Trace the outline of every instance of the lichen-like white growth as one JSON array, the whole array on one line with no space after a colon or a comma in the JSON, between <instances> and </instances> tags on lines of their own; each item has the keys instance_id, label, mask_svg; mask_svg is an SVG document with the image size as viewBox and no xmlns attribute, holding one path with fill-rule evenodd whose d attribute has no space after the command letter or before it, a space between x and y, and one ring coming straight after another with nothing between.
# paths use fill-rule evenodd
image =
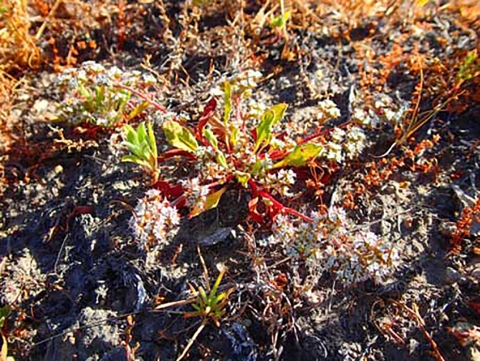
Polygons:
<instances>
[{"instance_id":1,"label":"lichen-like white growth","mask_svg":"<svg viewBox=\"0 0 480 361\"><path fill-rule=\"evenodd\" d=\"M153 189L146 192L146 196L139 201L134 211L134 214L129 223L135 237L142 249L149 249L158 245L167 243L175 236L178 231L178 225L180 222L180 216L176 207L172 206L168 200L164 199L160 191Z\"/></svg>"}]
</instances>

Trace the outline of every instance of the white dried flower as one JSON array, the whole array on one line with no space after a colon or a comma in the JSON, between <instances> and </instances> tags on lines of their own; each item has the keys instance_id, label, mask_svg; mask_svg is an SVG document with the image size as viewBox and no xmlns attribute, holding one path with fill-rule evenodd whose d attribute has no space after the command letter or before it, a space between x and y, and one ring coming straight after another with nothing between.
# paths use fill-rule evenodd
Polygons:
<instances>
[{"instance_id":1,"label":"white dried flower","mask_svg":"<svg viewBox=\"0 0 480 361\"><path fill-rule=\"evenodd\" d=\"M377 282L381 282L391 275L399 260L399 252L394 245L380 238L372 232L351 232L347 226L349 222L343 209L332 207L327 214L312 213L311 217L313 221L309 223L295 220L288 216L280 215L275 218L272 230L272 234L268 239L268 243L284 243L286 254L290 256L306 258L306 264L310 272L318 275L325 271L334 273L336 277L346 284L350 284L372 279Z\"/></svg>"},{"instance_id":2,"label":"white dried flower","mask_svg":"<svg viewBox=\"0 0 480 361\"><path fill-rule=\"evenodd\" d=\"M166 243L172 239L178 231L178 225L180 222L180 216L176 207L171 206L170 202L163 197L160 191L153 189L146 192L145 197L139 201L134 211L134 215L131 219L129 223L135 237L139 242L140 248L148 249L153 246Z\"/></svg>"},{"instance_id":3,"label":"white dried flower","mask_svg":"<svg viewBox=\"0 0 480 361\"><path fill-rule=\"evenodd\" d=\"M344 139L346 132L340 128L336 127L338 128L334 128L334 129L331 133L332 140L336 142L337 143L341 143Z\"/></svg>"},{"instance_id":4,"label":"white dried flower","mask_svg":"<svg viewBox=\"0 0 480 361\"><path fill-rule=\"evenodd\" d=\"M156 77L151 74L147 73L146 73L142 75L142 80L145 85L150 86L154 85L158 82L157 81Z\"/></svg>"},{"instance_id":5,"label":"white dried flower","mask_svg":"<svg viewBox=\"0 0 480 361\"><path fill-rule=\"evenodd\" d=\"M326 157L328 160L340 163L343 161L342 146L339 144L332 142L328 142L326 146Z\"/></svg>"},{"instance_id":6,"label":"white dried flower","mask_svg":"<svg viewBox=\"0 0 480 361\"><path fill-rule=\"evenodd\" d=\"M318 103L318 107L324 114L325 118L337 118L341 115L340 111L336 105L333 101L327 99L322 101Z\"/></svg>"},{"instance_id":7,"label":"white dried flower","mask_svg":"<svg viewBox=\"0 0 480 361\"><path fill-rule=\"evenodd\" d=\"M206 197L210 192L208 186L202 186L198 177L190 178L180 181L181 185L184 190L184 194L186 195L186 202L189 207L195 206L199 209L203 209L206 203Z\"/></svg>"},{"instance_id":8,"label":"white dried flower","mask_svg":"<svg viewBox=\"0 0 480 361\"><path fill-rule=\"evenodd\" d=\"M267 173L264 179L260 179L260 182L265 185L272 189L276 190L280 195L287 197L292 197L294 194L290 190L291 186L295 184L296 180L296 174L293 170L289 169L282 169L275 173Z\"/></svg>"},{"instance_id":9,"label":"white dried flower","mask_svg":"<svg viewBox=\"0 0 480 361\"><path fill-rule=\"evenodd\" d=\"M114 66L110 68L109 68L107 72L108 77L113 81L115 81L120 80L123 74L123 73L118 67Z\"/></svg>"},{"instance_id":10,"label":"white dried flower","mask_svg":"<svg viewBox=\"0 0 480 361\"><path fill-rule=\"evenodd\" d=\"M347 158L351 159L359 155L363 150L365 146L365 142L366 138L365 134L362 129L356 127L352 127L347 135L347 139L343 145Z\"/></svg>"}]
</instances>

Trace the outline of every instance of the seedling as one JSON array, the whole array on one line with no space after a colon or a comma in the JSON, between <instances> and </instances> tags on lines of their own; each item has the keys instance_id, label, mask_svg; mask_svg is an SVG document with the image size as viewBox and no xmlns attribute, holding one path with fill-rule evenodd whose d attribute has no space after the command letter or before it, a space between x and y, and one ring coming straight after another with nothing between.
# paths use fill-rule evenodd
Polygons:
<instances>
[{"instance_id":1,"label":"seedling","mask_svg":"<svg viewBox=\"0 0 480 361\"><path fill-rule=\"evenodd\" d=\"M176 360L179 361L185 357L193 343L211 319L217 327L220 327L220 319L225 313L225 308L228 302L228 298L232 291L233 293L233 288L231 288L225 292L218 293L218 288L227 269L223 268L220 273L211 289L207 278L207 291L200 286L197 291L190 283L189 286L192 292L197 295L197 302L192 304L192 305L196 312L191 312L184 315L185 318L197 317L201 317L203 318L202 322L179 357Z\"/></svg>"},{"instance_id":2,"label":"seedling","mask_svg":"<svg viewBox=\"0 0 480 361\"><path fill-rule=\"evenodd\" d=\"M285 10L285 7L284 0L280 0L281 14L280 16L275 18L271 21L270 26L275 29L279 29L280 32L288 39L288 35L286 27L287 23L290 18L291 14L291 10Z\"/></svg>"},{"instance_id":3,"label":"seedling","mask_svg":"<svg viewBox=\"0 0 480 361\"><path fill-rule=\"evenodd\" d=\"M130 151L132 154L121 157L123 162L132 162L138 164L151 174L154 182L158 180L159 173L158 162L157 160L158 156L155 136L151 125L149 122L145 127L145 123L141 123L136 130L131 126L127 124L124 127L124 131L126 139L123 143Z\"/></svg>"},{"instance_id":4,"label":"seedling","mask_svg":"<svg viewBox=\"0 0 480 361\"><path fill-rule=\"evenodd\" d=\"M210 289L209 293L200 285L197 292L192 285L188 284L193 293L198 295L197 302L192 305L196 312L191 312L184 315L185 318L198 317L202 317L207 320L211 319L217 327L220 327L219 319L225 314L225 307L228 301L228 296L233 291L233 287L226 292L218 293L218 289L226 270L222 269L212 288L207 284L207 290Z\"/></svg>"}]
</instances>

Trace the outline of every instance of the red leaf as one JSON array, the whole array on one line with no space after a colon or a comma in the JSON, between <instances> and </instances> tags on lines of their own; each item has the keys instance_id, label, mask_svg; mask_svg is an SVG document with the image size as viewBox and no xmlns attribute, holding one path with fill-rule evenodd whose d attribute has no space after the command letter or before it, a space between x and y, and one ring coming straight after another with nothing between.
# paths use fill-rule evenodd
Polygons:
<instances>
[{"instance_id":1,"label":"red leaf","mask_svg":"<svg viewBox=\"0 0 480 361\"><path fill-rule=\"evenodd\" d=\"M480 296L468 301L468 303L469 307L476 311L479 315L480 313Z\"/></svg>"},{"instance_id":2,"label":"red leaf","mask_svg":"<svg viewBox=\"0 0 480 361\"><path fill-rule=\"evenodd\" d=\"M86 214L92 214L93 212L94 211L92 206L76 206L70 214L68 215L65 228L68 233L69 224L70 220L74 218L79 215Z\"/></svg>"},{"instance_id":3,"label":"red leaf","mask_svg":"<svg viewBox=\"0 0 480 361\"><path fill-rule=\"evenodd\" d=\"M168 197L177 198L182 195L184 191L182 186L183 185L179 184L173 186L167 182L165 181L157 181L152 187L158 190L164 195Z\"/></svg>"},{"instance_id":4,"label":"red leaf","mask_svg":"<svg viewBox=\"0 0 480 361\"><path fill-rule=\"evenodd\" d=\"M197 135L197 137L203 140L204 140L203 134L203 130L205 126L214 114L216 110L217 104L215 97L212 97L205 107L202 115L199 120L196 131Z\"/></svg>"},{"instance_id":5,"label":"red leaf","mask_svg":"<svg viewBox=\"0 0 480 361\"><path fill-rule=\"evenodd\" d=\"M264 218L263 215L258 212L257 207L257 206L259 199L258 197L251 199L248 204L249 212L250 212L250 216L254 222L260 223L264 222Z\"/></svg>"},{"instance_id":6,"label":"red leaf","mask_svg":"<svg viewBox=\"0 0 480 361\"><path fill-rule=\"evenodd\" d=\"M161 162L165 161L173 157L178 156L183 156L191 158L196 159L195 155L191 153L181 149L171 149L163 153L163 155L158 158L158 161Z\"/></svg>"}]
</instances>

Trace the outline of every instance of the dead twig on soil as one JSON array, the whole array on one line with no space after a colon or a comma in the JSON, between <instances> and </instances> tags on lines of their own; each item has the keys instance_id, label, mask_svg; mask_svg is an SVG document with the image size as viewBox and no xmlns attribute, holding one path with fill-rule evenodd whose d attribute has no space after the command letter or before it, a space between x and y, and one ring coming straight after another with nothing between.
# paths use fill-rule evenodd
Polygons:
<instances>
[{"instance_id":1,"label":"dead twig on soil","mask_svg":"<svg viewBox=\"0 0 480 361\"><path fill-rule=\"evenodd\" d=\"M416 303L413 303L412 308L408 307L404 303L393 300L391 300L394 304L400 307L412 316L425 337L430 344L433 350L433 352L438 361L445 361L445 360L440 352L436 343L428 331L427 331L425 322L421 315L420 315L418 307Z\"/></svg>"}]
</instances>

